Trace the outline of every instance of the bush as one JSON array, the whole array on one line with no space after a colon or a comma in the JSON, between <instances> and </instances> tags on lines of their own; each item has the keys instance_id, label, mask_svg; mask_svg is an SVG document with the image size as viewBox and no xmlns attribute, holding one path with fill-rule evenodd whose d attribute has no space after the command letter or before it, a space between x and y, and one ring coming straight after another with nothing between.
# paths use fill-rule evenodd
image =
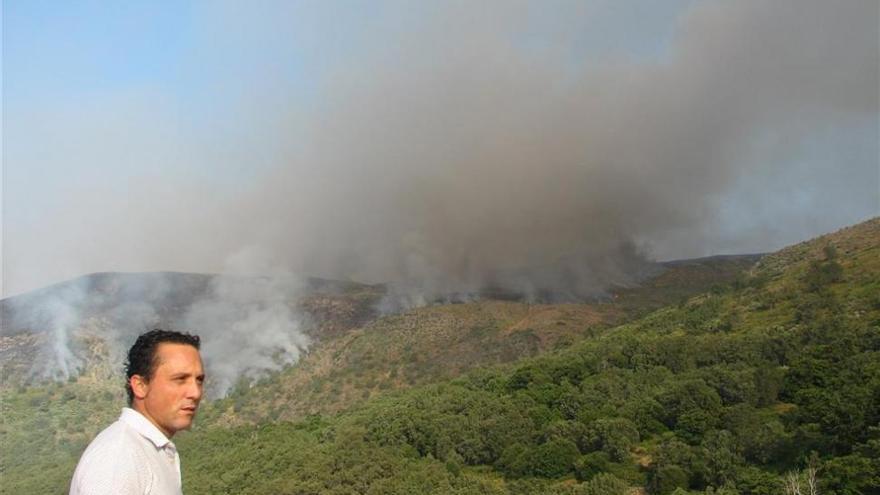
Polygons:
<instances>
[{"instance_id":1,"label":"bush","mask_svg":"<svg viewBox=\"0 0 880 495\"><path fill-rule=\"evenodd\" d=\"M495 465L497 469L507 476L512 477L535 476L550 478L556 478L569 473L574 469L579 453L576 445L568 439L556 439L537 446L527 446L519 443L506 447Z\"/></svg>"},{"instance_id":2,"label":"bush","mask_svg":"<svg viewBox=\"0 0 880 495\"><path fill-rule=\"evenodd\" d=\"M573 470L575 461L580 454L576 445L569 440L561 439L557 439L538 446L531 457L530 474L550 478L555 478L569 473Z\"/></svg>"},{"instance_id":3,"label":"bush","mask_svg":"<svg viewBox=\"0 0 880 495\"><path fill-rule=\"evenodd\" d=\"M629 491L629 487L626 482L609 473L597 474L593 479L581 485L578 495L624 495Z\"/></svg>"},{"instance_id":4,"label":"bush","mask_svg":"<svg viewBox=\"0 0 880 495\"><path fill-rule=\"evenodd\" d=\"M837 255L836 250L833 246L829 245L824 248L825 260L814 260L810 265L804 278L805 283L809 291L816 292L823 290L827 285L838 282L842 279L843 269L837 260Z\"/></svg>"},{"instance_id":5,"label":"bush","mask_svg":"<svg viewBox=\"0 0 880 495\"><path fill-rule=\"evenodd\" d=\"M718 417L707 411L698 409L693 409L682 414L678 419L676 433L682 438L692 443L698 442L706 433L714 428L717 423Z\"/></svg>"},{"instance_id":6,"label":"bush","mask_svg":"<svg viewBox=\"0 0 880 495\"><path fill-rule=\"evenodd\" d=\"M664 408L666 412L665 422L671 428L675 428L683 415L690 413L691 416L700 416L710 420L719 414L721 407L721 400L717 392L700 379L675 382L658 397L658 401Z\"/></svg>"},{"instance_id":7,"label":"bush","mask_svg":"<svg viewBox=\"0 0 880 495\"><path fill-rule=\"evenodd\" d=\"M705 483L717 487L724 486L727 482L735 480L737 466L741 463L741 459L736 450L732 434L725 430L709 432L701 443L702 458L705 466Z\"/></svg>"},{"instance_id":8,"label":"bush","mask_svg":"<svg viewBox=\"0 0 880 495\"><path fill-rule=\"evenodd\" d=\"M677 488L688 488L689 475L682 467L675 465L667 465L659 467L652 472L649 479L649 490L654 495L667 495L672 493Z\"/></svg>"},{"instance_id":9,"label":"bush","mask_svg":"<svg viewBox=\"0 0 880 495\"><path fill-rule=\"evenodd\" d=\"M608 471L611 461L609 455L604 452L600 451L590 453L583 456L576 460L574 466L575 475L579 481L587 481L599 474Z\"/></svg>"},{"instance_id":10,"label":"bush","mask_svg":"<svg viewBox=\"0 0 880 495\"><path fill-rule=\"evenodd\" d=\"M627 419L623 418L605 418L594 421L589 427L589 436L592 449L600 449L605 452L614 460L620 462L627 460L630 448L639 441L639 434L635 425Z\"/></svg>"},{"instance_id":11,"label":"bush","mask_svg":"<svg viewBox=\"0 0 880 495\"><path fill-rule=\"evenodd\" d=\"M836 493L842 495L854 495L880 492L880 460L863 457L859 455L851 455L833 459L822 466L819 475L819 483L823 493Z\"/></svg>"},{"instance_id":12,"label":"bush","mask_svg":"<svg viewBox=\"0 0 880 495\"><path fill-rule=\"evenodd\" d=\"M781 479L778 475L764 471L754 466L748 466L743 468L738 472L736 486L742 495L777 495L783 492Z\"/></svg>"},{"instance_id":13,"label":"bush","mask_svg":"<svg viewBox=\"0 0 880 495\"><path fill-rule=\"evenodd\" d=\"M504 474L509 477L521 477L529 474L529 449L521 443L517 443L509 446L504 449L501 455L495 464L495 468Z\"/></svg>"}]
</instances>

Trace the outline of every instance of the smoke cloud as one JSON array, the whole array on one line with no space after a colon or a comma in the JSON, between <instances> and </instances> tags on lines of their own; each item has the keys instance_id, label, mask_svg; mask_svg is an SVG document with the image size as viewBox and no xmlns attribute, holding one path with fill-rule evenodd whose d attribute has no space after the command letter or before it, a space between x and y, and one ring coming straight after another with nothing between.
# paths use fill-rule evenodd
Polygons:
<instances>
[{"instance_id":1,"label":"smoke cloud","mask_svg":"<svg viewBox=\"0 0 880 495\"><path fill-rule=\"evenodd\" d=\"M189 307L178 326L203 336L204 345L202 349L209 378L208 383L210 390L224 394L236 385L247 385L269 371L276 371L287 365L297 362L308 348L311 339L303 332L302 323L292 309L303 290L302 282L298 278L281 273L271 278L236 275L211 278L206 294ZM258 251L251 247L233 257L227 265L226 273L246 273L254 269L253 260L263 264L263 259ZM270 268L265 266L262 271Z\"/></svg>"},{"instance_id":2,"label":"smoke cloud","mask_svg":"<svg viewBox=\"0 0 880 495\"><path fill-rule=\"evenodd\" d=\"M184 331L201 336L207 377L207 391L210 396L222 396L235 386L248 385L265 374L296 362L307 351L310 340L293 308L303 293L303 283L292 276L262 277L235 275L244 259L240 254L232 258L240 263L226 268L233 275L215 276L174 273L121 274L115 273L95 274L4 300L0 306L0 337L15 339L15 335L32 334L35 340L30 344L35 352L2 356L12 375L4 378L12 381L61 380L78 375L85 370L115 379L120 378L128 350L140 333L156 328ZM27 361L28 369L18 371L23 359ZM16 347L24 349L27 341L21 341Z\"/></svg>"},{"instance_id":3,"label":"smoke cloud","mask_svg":"<svg viewBox=\"0 0 880 495\"><path fill-rule=\"evenodd\" d=\"M875 1L697 1L679 17L659 55L634 57L612 53L598 58L580 43L595 3L457 2L382 4L358 14L286 3L255 11L213 2L199 33L204 40L182 56L205 76L181 68L187 78L205 77L204 93L174 98L152 87L89 102L96 110L77 107L39 111L15 133L40 128L58 148L37 154L50 162L126 163L125 173L100 164L91 181L80 178L58 193L64 208L50 209L35 222L9 224L5 241L7 293L66 276L97 270L151 270L222 271L231 254L256 244L288 272L369 282L390 282L401 305L498 288L533 296L590 297L614 285L632 285L652 269L648 259L766 250L878 214L878 8ZM253 313L240 321L271 329L289 325L290 313L262 292L272 287L254 287ZM307 344L282 332L265 343L294 355ZM208 303L190 317L194 324L232 316ZM203 121L179 114L209 100L215 110ZM11 168L36 150L10 140ZM25 208L10 204L7 217Z\"/></svg>"}]
</instances>

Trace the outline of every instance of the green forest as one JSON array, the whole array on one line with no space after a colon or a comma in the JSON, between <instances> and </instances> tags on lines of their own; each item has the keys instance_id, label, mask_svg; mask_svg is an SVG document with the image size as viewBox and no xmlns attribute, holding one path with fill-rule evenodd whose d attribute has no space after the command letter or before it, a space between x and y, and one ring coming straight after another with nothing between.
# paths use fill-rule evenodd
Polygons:
<instances>
[{"instance_id":1,"label":"green forest","mask_svg":"<svg viewBox=\"0 0 880 495\"><path fill-rule=\"evenodd\" d=\"M281 396L279 374L250 387L244 383L225 398L204 404L197 427L174 438L181 452L186 494L565 494L602 495L635 494L847 495L880 493L880 219L875 219L768 255L731 280L618 324L593 326L521 358L485 363L457 374L381 389L334 412L307 414L288 420L281 411L249 416L247 409L270 395ZM1 493L65 493L74 464L91 437L117 415L123 395L114 382L88 372L65 383L3 387L0 433L6 454L0 461ZM377 362L372 367L391 369L395 363Z\"/></svg>"}]
</instances>

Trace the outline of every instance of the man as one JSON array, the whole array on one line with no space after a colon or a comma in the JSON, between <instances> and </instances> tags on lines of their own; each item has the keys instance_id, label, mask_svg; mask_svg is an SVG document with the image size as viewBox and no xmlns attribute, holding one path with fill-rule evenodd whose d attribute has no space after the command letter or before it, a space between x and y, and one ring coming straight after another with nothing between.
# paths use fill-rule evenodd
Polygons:
<instances>
[{"instance_id":1,"label":"man","mask_svg":"<svg viewBox=\"0 0 880 495\"><path fill-rule=\"evenodd\" d=\"M78 464L71 483L70 495L181 495L180 459L171 439L176 432L190 427L202 396L204 377L203 367L199 352L200 340L198 336L169 331L153 330L140 336L129 351L126 369L127 382L126 386L130 408L124 408L118 420L100 433L85 450Z\"/></svg>"}]
</instances>

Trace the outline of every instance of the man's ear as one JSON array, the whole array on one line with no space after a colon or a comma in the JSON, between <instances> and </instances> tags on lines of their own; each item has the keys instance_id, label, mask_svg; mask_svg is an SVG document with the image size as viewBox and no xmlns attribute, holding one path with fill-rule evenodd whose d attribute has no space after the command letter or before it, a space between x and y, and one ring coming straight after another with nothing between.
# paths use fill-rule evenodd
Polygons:
<instances>
[{"instance_id":1,"label":"man's ear","mask_svg":"<svg viewBox=\"0 0 880 495\"><path fill-rule=\"evenodd\" d=\"M133 392L135 398L139 399L143 399L146 397L149 390L149 383L147 379L140 375L134 375L129 379L129 383Z\"/></svg>"}]
</instances>

